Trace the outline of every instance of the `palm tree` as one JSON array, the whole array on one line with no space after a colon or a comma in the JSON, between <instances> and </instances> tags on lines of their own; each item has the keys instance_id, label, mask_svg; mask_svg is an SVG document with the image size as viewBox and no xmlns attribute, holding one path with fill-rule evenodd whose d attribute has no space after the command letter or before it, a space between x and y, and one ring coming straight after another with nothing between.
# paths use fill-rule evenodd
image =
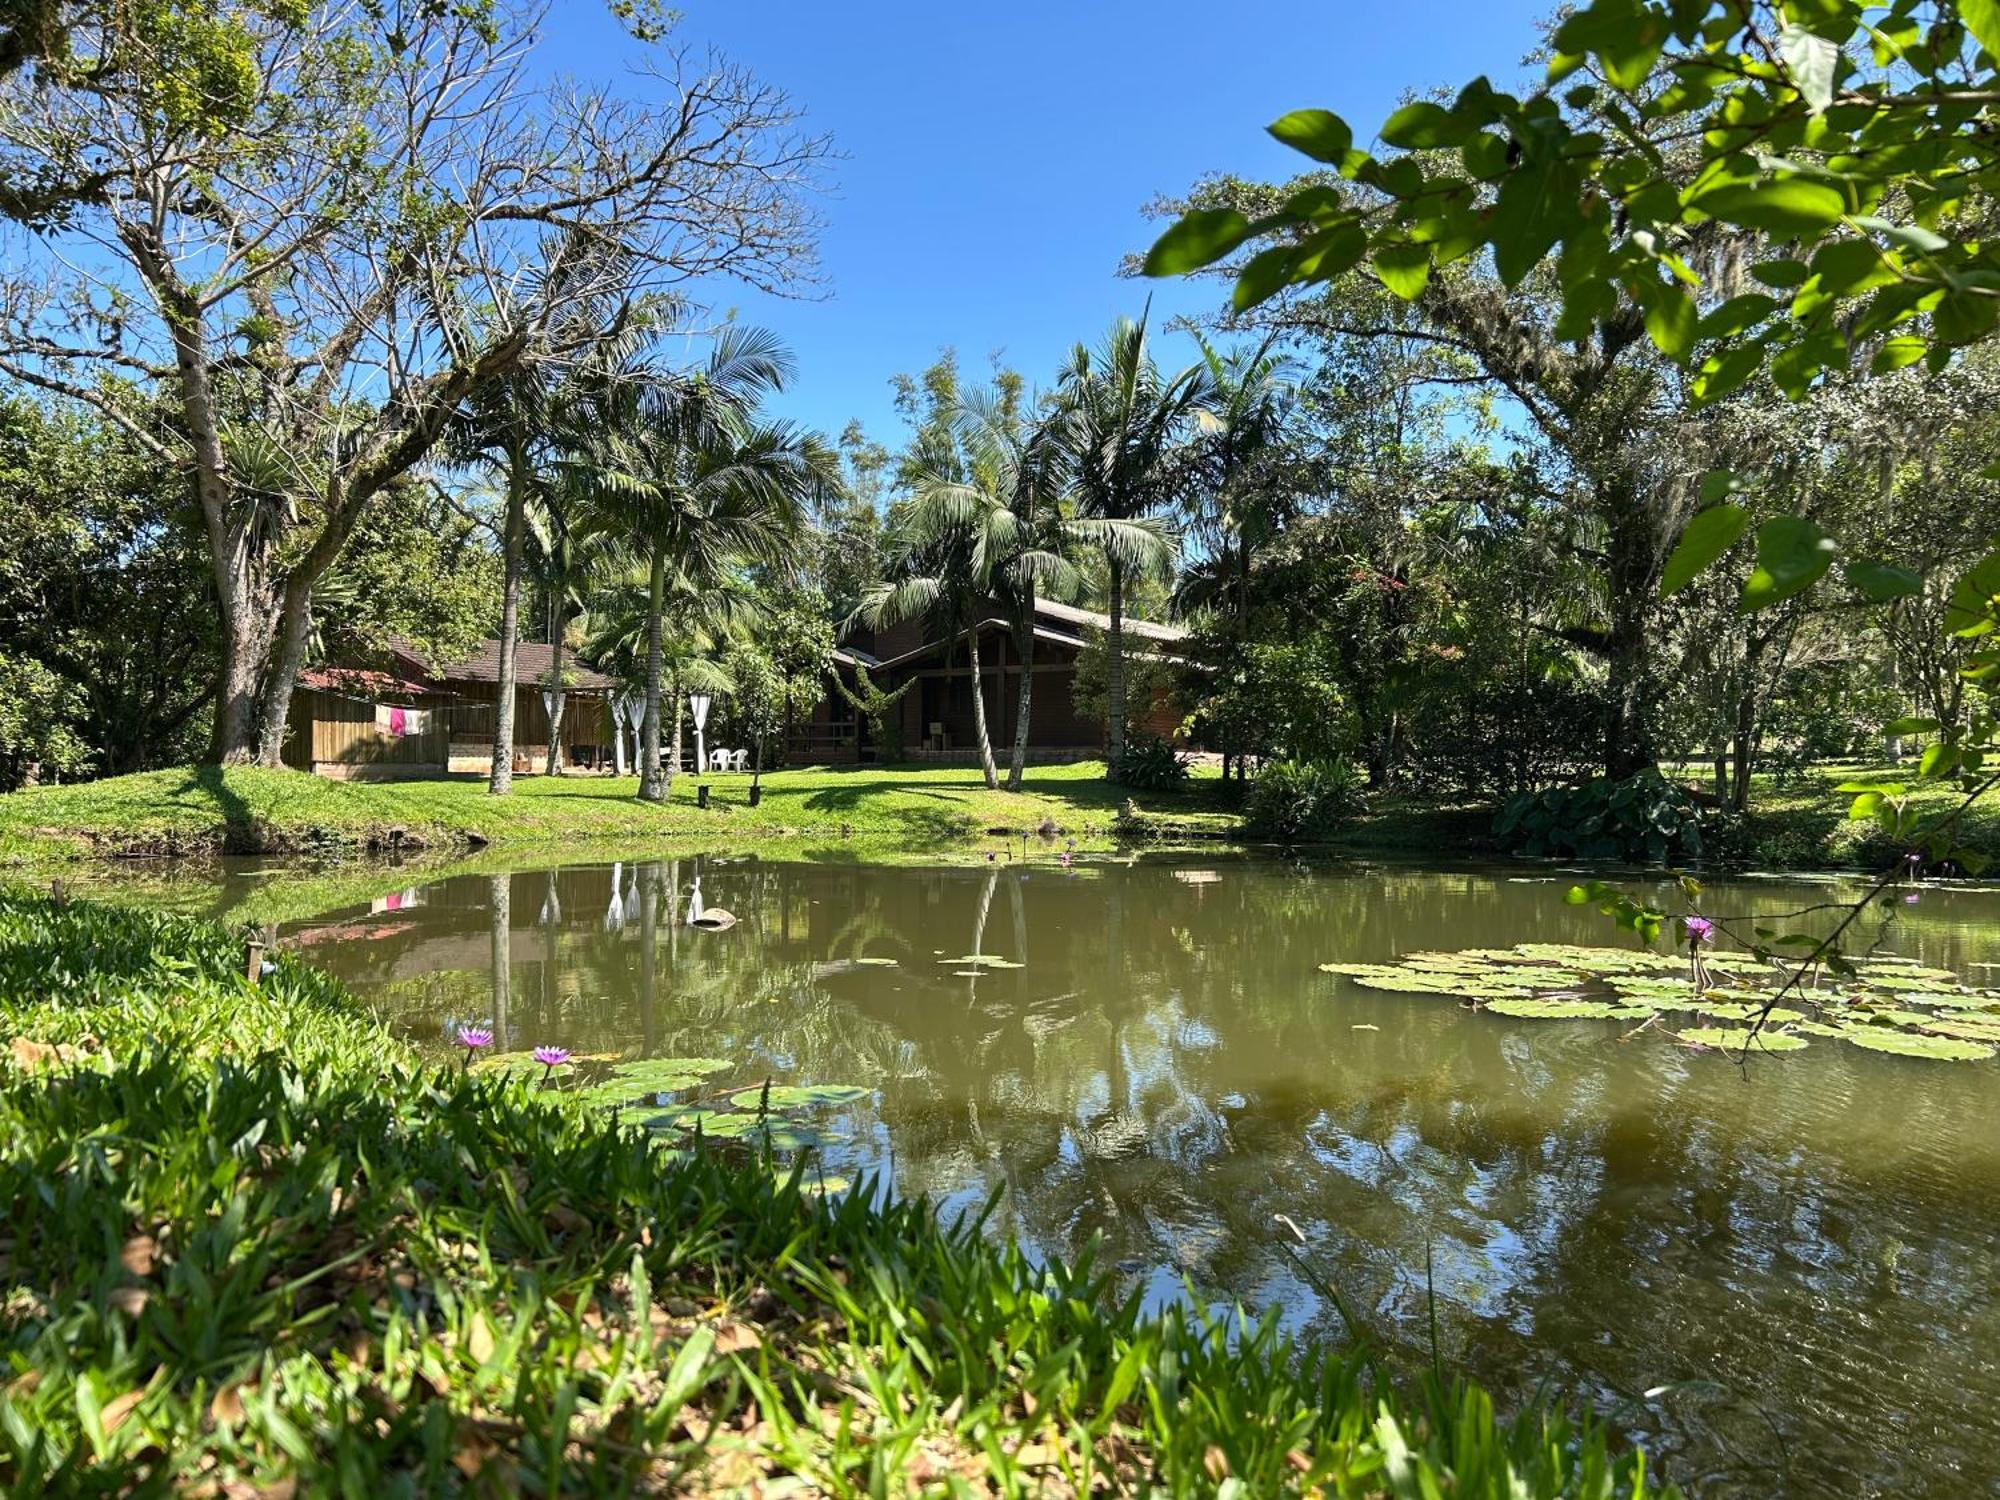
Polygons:
<instances>
[{"instance_id":1,"label":"palm tree","mask_svg":"<svg viewBox=\"0 0 2000 1500\"><path fill-rule=\"evenodd\" d=\"M973 539L965 528L933 528L917 525L913 516L915 500L907 497L892 504L886 528L889 540L885 565L889 578L865 592L855 616L878 628L919 615L930 615L936 637L949 642L963 632L966 638L975 738L987 787L999 785L985 710L979 636L986 591L975 564ZM931 470L955 473L956 449L943 443L920 442L911 466L913 474Z\"/></svg>"},{"instance_id":2,"label":"palm tree","mask_svg":"<svg viewBox=\"0 0 2000 1500\"><path fill-rule=\"evenodd\" d=\"M1199 482L1185 500L1189 522L1208 560L1198 576L1187 580L1179 599L1227 608L1234 642L1240 651L1248 642L1253 554L1276 535L1287 519L1286 503L1303 490L1305 481L1294 443L1298 403L1292 361L1275 349L1277 335L1223 353L1197 332L1205 373L1203 396L1192 412ZM1227 777L1230 757L1225 752L1222 770ZM1238 761L1238 778L1245 776L1245 762Z\"/></svg>"},{"instance_id":3,"label":"palm tree","mask_svg":"<svg viewBox=\"0 0 2000 1500\"><path fill-rule=\"evenodd\" d=\"M1159 515L1192 483L1194 465L1188 430L1193 412L1210 401L1206 367L1197 364L1165 378L1151 357L1144 314L1138 322L1119 318L1095 352L1078 344L1063 371L1058 394L1081 514L1101 521L1138 522ZM1109 626L1106 634L1111 776L1116 776L1126 740L1126 684L1123 623L1124 587L1136 564L1130 554L1106 545Z\"/></svg>"},{"instance_id":4,"label":"palm tree","mask_svg":"<svg viewBox=\"0 0 2000 1500\"><path fill-rule=\"evenodd\" d=\"M785 562L814 492L829 478L824 447L789 424L759 422L756 409L764 396L783 387L793 370L790 354L774 336L762 331L731 327L717 338L707 361L697 371L622 383L625 394L587 459L596 525L626 537L648 566L646 680L639 798L664 801L673 774L661 766L661 721L667 609L717 587L739 564Z\"/></svg>"},{"instance_id":5,"label":"palm tree","mask_svg":"<svg viewBox=\"0 0 2000 1500\"><path fill-rule=\"evenodd\" d=\"M588 491L581 469L560 463L550 482L540 487L527 515L528 541L525 569L538 591L545 616L544 628L552 657L547 686L552 695L545 774L563 775L562 747L567 695L563 682L568 631L572 621L586 612L594 587L631 558L619 536L589 526Z\"/></svg>"},{"instance_id":6,"label":"palm tree","mask_svg":"<svg viewBox=\"0 0 2000 1500\"><path fill-rule=\"evenodd\" d=\"M668 767L679 767L684 719L680 709L686 692L730 693L735 685L721 657L744 638L758 618L758 597L741 574L731 573L713 586L690 588L687 580L670 572L660 646L664 702L671 705L671 729L661 729L662 742L672 741L665 758ZM650 561L641 561L610 581L597 598L586 648L603 672L642 692L647 681L652 622Z\"/></svg>"},{"instance_id":7,"label":"palm tree","mask_svg":"<svg viewBox=\"0 0 2000 1500\"><path fill-rule=\"evenodd\" d=\"M551 378L544 366L524 365L504 380L483 389L457 417L446 437L446 453L457 464L496 473L504 495L501 527L503 582L493 748L488 793L498 796L511 792L519 610L528 512L549 430L553 395Z\"/></svg>"},{"instance_id":8,"label":"palm tree","mask_svg":"<svg viewBox=\"0 0 2000 1500\"><path fill-rule=\"evenodd\" d=\"M1074 558L1093 545L1131 567L1160 566L1170 552L1163 529L1152 519L1128 520L1078 516L1075 509L1070 456L1063 444L1059 413L1046 413L1038 420L1023 415L1017 387L1008 382L961 399L951 412L958 459L946 473L920 465L914 470L908 523L919 540L963 541L950 550L963 556L974 596L997 596L1009 609L1021 675L1015 733L1007 782L1008 791L1021 789L1032 711L1035 605L1039 593L1073 598L1080 581Z\"/></svg>"}]
</instances>

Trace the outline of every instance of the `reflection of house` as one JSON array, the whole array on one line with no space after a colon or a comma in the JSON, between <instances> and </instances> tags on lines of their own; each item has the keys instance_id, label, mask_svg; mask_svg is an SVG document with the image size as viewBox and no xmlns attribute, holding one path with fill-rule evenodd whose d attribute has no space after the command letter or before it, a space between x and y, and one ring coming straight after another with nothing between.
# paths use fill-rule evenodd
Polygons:
<instances>
[{"instance_id":1,"label":"reflection of house","mask_svg":"<svg viewBox=\"0 0 2000 1500\"><path fill-rule=\"evenodd\" d=\"M294 695L284 756L287 765L335 778L389 779L484 771L490 766L497 714L499 641L490 638L463 661L435 666L414 649L399 645L391 650L391 672L330 666L302 671ZM616 682L566 654L563 675L566 693L563 729L566 765L596 765L610 745L609 699ZM517 645L514 723L515 769L521 772L546 768L549 714L543 700L554 661L549 644L522 642Z\"/></svg>"},{"instance_id":2,"label":"reflection of house","mask_svg":"<svg viewBox=\"0 0 2000 1500\"><path fill-rule=\"evenodd\" d=\"M834 672L852 689L857 666L866 669L874 685L888 692L914 682L897 707L904 751L915 759L968 759L977 753L972 688L965 631L946 637L922 617L877 630L848 630L835 653ZM1034 630L1033 678L1028 747L1037 760L1101 755L1107 738L1102 717L1080 715L1073 700L1077 663L1088 638L1109 628L1108 616L1057 603L1038 600ZM1021 664L1010 623L1000 609L989 608L977 623L982 692L989 735L997 756L1012 746L1017 729ZM829 692L792 736L789 758L796 763L852 762L879 758L867 725L843 696ZM1175 626L1128 618L1124 622L1127 652L1133 657L1180 658L1187 632ZM1163 736L1175 735L1186 712L1183 705L1163 692L1143 717L1146 727Z\"/></svg>"}]
</instances>

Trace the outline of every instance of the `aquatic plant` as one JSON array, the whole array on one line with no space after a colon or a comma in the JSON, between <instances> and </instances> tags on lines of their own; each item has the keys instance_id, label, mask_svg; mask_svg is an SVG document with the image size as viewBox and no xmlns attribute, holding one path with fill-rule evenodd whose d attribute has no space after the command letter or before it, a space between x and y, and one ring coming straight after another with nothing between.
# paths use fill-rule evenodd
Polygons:
<instances>
[{"instance_id":1,"label":"aquatic plant","mask_svg":"<svg viewBox=\"0 0 2000 1500\"><path fill-rule=\"evenodd\" d=\"M1870 1050L1923 1059L1967 1061L1991 1057L2000 1046L2000 989L1961 985L1953 973L1886 954L1859 960L1811 987L1788 986L1789 973L1747 954L1700 955L1714 928L1702 918L1689 918L1684 928L1698 963L1691 973L1670 956L1641 951L1524 942L1512 948L1413 953L1393 963L1324 963L1318 967L1367 990L1459 1000L1474 1009L1512 1018L1659 1022L1661 1031L1684 1042L1743 1051L1754 1036L1758 1052L1789 1052L1803 1049L1807 1035L1845 1040ZM1686 1027L1665 1024L1676 1014L1694 1015L1700 1023ZM1717 1021L1750 1023L1741 1028L1709 1024Z\"/></svg>"},{"instance_id":2,"label":"aquatic plant","mask_svg":"<svg viewBox=\"0 0 2000 1500\"><path fill-rule=\"evenodd\" d=\"M550 1046L539 1046L532 1051L533 1060L542 1065L544 1072L544 1085L551 1079L554 1069L569 1063L572 1053L567 1049Z\"/></svg>"}]
</instances>

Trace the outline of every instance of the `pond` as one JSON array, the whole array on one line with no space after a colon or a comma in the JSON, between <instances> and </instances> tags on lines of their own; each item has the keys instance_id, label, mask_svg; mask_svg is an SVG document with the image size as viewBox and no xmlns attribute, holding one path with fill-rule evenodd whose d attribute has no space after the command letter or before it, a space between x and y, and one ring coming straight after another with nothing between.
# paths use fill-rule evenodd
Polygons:
<instances>
[{"instance_id":1,"label":"pond","mask_svg":"<svg viewBox=\"0 0 2000 1500\"><path fill-rule=\"evenodd\" d=\"M1283 1214L1305 1233L1301 1255L1381 1331L1422 1350L1434 1301L1443 1353L1513 1394L1551 1379L1612 1410L1699 1491L1729 1494L1992 1494L2000 1484L2000 1062L1936 1062L1873 1054L1835 1039L1742 1065L1619 1020L1529 1020L1474 1013L1446 996L1370 991L1318 965L1530 942L1617 944L1607 920L1562 902L1563 874L1178 858L1062 866L1040 856L971 867L909 868L699 858L437 878L282 927L283 941L346 979L421 1042L440 1045L450 1018L492 1019L504 1050L550 1045L629 1058L715 1059L673 1082L700 1104L764 1083L855 1086L792 1112L818 1136L830 1187L874 1173L898 1192L974 1213L1001 1188L991 1224L1037 1251L1071 1253L1101 1235L1103 1258L1149 1299L1189 1296L1272 1310L1301 1335L1340 1332L1287 1250ZM2000 890L1928 889L1887 928L1885 949L1983 981L2000 971ZM1711 910L1770 913L1835 898L1840 887L1749 879L1710 888ZM738 919L724 932L686 925L694 901ZM244 879L215 894L220 909L253 887Z\"/></svg>"}]
</instances>

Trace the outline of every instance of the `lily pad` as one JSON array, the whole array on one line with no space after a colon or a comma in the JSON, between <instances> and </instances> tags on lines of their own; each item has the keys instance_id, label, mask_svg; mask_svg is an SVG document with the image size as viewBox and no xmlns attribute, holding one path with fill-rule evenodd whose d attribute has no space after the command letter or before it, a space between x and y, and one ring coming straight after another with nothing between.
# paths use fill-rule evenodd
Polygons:
<instances>
[{"instance_id":1,"label":"lily pad","mask_svg":"<svg viewBox=\"0 0 2000 1500\"><path fill-rule=\"evenodd\" d=\"M1619 1007L1607 1002L1569 999L1500 998L1487 1003L1483 1008L1497 1014L1523 1018L1547 1019L1564 1018L1611 1018L1624 1013L1642 1016L1650 1013L1636 1008Z\"/></svg>"},{"instance_id":2,"label":"lily pad","mask_svg":"<svg viewBox=\"0 0 2000 1500\"><path fill-rule=\"evenodd\" d=\"M1754 1032L1747 1028L1701 1027L1682 1030L1676 1034L1681 1042L1739 1052L1748 1045L1754 1050L1776 1052L1801 1050L1808 1045L1806 1039L1791 1032L1765 1030Z\"/></svg>"},{"instance_id":3,"label":"lily pad","mask_svg":"<svg viewBox=\"0 0 2000 1500\"><path fill-rule=\"evenodd\" d=\"M953 958L942 958L937 961L941 964L956 965L964 967L976 967L988 969L1023 969L1023 964L992 955L969 954Z\"/></svg>"},{"instance_id":4,"label":"lily pad","mask_svg":"<svg viewBox=\"0 0 2000 1500\"><path fill-rule=\"evenodd\" d=\"M1763 1013L1763 1005L1756 1003L1722 1002L1704 1002L1696 1007L1704 1017L1740 1021L1752 1019ZM1788 1007L1773 1006L1765 1018L1767 1024L1776 1025L1795 1023L1807 1019L1805 1013Z\"/></svg>"},{"instance_id":5,"label":"lily pad","mask_svg":"<svg viewBox=\"0 0 2000 1500\"><path fill-rule=\"evenodd\" d=\"M1860 1027L1849 1032L1847 1039L1857 1045L1875 1051L1916 1058L1943 1060L1981 1060L1994 1057L1994 1046L1957 1038L1927 1035L1883 1027Z\"/></svg>"},{"instance_id":6,"label":"lily pad","mask_svg":"<svg viewBox=\"0 0 2000 1500\"><path fill-rule=\"evenodd\" d=\"M1932 1017L1927 1020L1925 1029L1936 1034L1968 1040L2000 1043L2000 1017L1990 1021L1981 1021Z\"/></svg>"},{"instance_id":7,"label":"lily pad","mask_svg":"<svg viewBox=\"0 0 2000 1500\"><path fill-rule=\"evenodd\" d=\"M639 1060L616 1066L607 1078L582 1091L582 1098L596 1104L619 1104L637 1101L661 1094L677 1093L696 1086L708 1075L729 1068L729 1062L710 1058L656 1058Z\"/></svg>"},{"instance_id":8,"label":"lily pad","mask_svg":"<svg viewBox=\"0 0 2000 1500\"><path fill-rule=\"evenodd\" d=\"M822 1145L830 1138L806 1123L775 1116L760 1117L754 1113L705 1109L691 1109L664 1113L644 1121L648 1128L693 1136L697 1134L708 1140L734 1140L755 1137L775 1150L793 1150Z\"/></svg>"},{"instance_id":9,"label":"lily pad","mask_svg":"<svg viewBox=\"0 0 2000 1500\"><path fill-rule=\"evenodd\" d=\"M840 1105L868 1096L870 1090L857 1086L828 1084L811 1086L791 1085L774 1085L768 1092L768 1107L773 1110ZM729 1096L732 1104L741 1109L756 1110L764 1099L764 1089L757 1087L738 1090Z\"/></svg>"}]
</instances>

